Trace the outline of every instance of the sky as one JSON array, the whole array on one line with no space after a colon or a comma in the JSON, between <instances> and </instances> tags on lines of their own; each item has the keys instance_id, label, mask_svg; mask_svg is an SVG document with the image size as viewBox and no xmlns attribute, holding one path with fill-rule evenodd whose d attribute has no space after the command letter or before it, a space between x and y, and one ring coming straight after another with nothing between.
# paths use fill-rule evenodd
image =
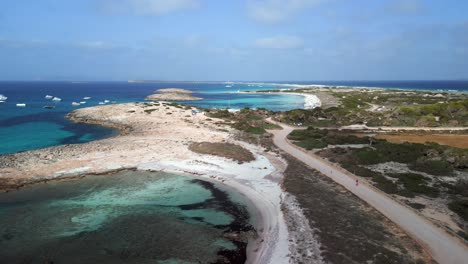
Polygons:
<instances>
[{"instance_id":1,"label":"sky","mask_svg":"<svg viewBox=\"0 0 468 264\"><path fill-rule=\"evenodd\" d=\"M468 1L454 0L40 0L0 0L0 80L89 80L112 81L141 79L148 80L251 80L274 81L341 80L411 80L468 79Z\"/></svg>"}]
</instances>

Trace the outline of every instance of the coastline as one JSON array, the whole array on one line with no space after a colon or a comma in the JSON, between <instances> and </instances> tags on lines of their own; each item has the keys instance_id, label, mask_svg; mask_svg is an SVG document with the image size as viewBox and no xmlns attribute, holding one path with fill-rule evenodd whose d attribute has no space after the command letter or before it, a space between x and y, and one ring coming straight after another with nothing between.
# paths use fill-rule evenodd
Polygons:
<instances>
[{"instance_id":1,"label":"coastline","mask_svg":"<svg viewBox=\"0 0 468 264\"><path fill-rule=\"evenodd\" d=\"M412 91L427 92L433 92L456 93L468 93L467 87L463 90L447 89L439 88L441 89L420 89L412 87L390 87L372 86L354 85L332 84L316 84L312 83L308 84L286 83L264 82L237 82L240 84L255 85L259 86L268 85L273 85L279 87L276 89L280 89L280 86L285 87L290 87L296 89L351 89L355 90L359 89L382 90Z\"/></svg>"},{"instance_id":2,"label":"coastline","mask_svg":"<svg viewBox=\"0 0 468 264\"><path fill-rule=\"evenodd\" d=\"M308 94L289 92L282 92L279 94L285 94L303 96L304 98L304 109L308 110L311 109L317 108L322 106L322 102L319 98L319 97L313 94Z\"/></svg>"},{"instance_id":3,"label":"coastline","mask_svg":"<svg viewBox=\"0 0 468 264\"><path fill-rule=\"evenodd\" d=\"M284 215L282 206L286 206L283 201L284 192L280 187L286 162L272 153L266 153L262 148L238 141L233 139L230 126L216 124L219 120L209 118L201 114L191 116L191 109L178 108L162 102L157 103L130 103L78 109L69 114L69 118L75 122L101 124L119 129L120 133L114 137L77 145L67 145L0 156L0 172L2 180L19 186L52 180L63 180L91 174L105 174L128 169L171 172L179 174L195 175L207 180L214 180L234 189L249 200L254 207L258 238L249 242L247 248L248 263L268 263L274 259L276 263L289 263L289 234ZM198 154L188 150L189 143L202 141L219 142L230 142L240 145L253 153L256 157L255 161L242 164L232 160L215 156Z\"/></svg>"},{"instance_id":4,"label":"coastline","mask_svg":"<svg viewBox=\"0 0 468 264\"><path fill-rule=\"evenodd\" d=\"M321 107L322 106L322 102L319 98L319 97L313 94L311 94L297 93L292 90L293 91L282 92L284 91L276 92L273 94L287 95L291 95L300 96L304 98L304 109L313 109L317 107ZM240 92L238 93L253 94L268 94L268 92L256 91L248 91L246 92Z\"/></svg>"}]
</instances>

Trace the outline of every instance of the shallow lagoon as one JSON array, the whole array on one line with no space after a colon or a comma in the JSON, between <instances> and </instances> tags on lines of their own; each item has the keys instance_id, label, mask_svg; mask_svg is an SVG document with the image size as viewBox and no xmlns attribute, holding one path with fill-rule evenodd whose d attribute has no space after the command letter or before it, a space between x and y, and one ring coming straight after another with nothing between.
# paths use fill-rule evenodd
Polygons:
<instances>
[{"instance_id":1,"label":"shallow lagoon","mask_svg":"<svg viewBox=\"0 0 468 264\"><path fill-rule=\"evenodd\" d=\"M243 198L219 185L183 176L162 173L125 171L113 175L103 176L89 176L75 180L34 185L14 192L0 194L0 258L3 263L216 263L228 258L231 263L243 263L245 259L245 251L246 243L226 239L225 234L252 230L246 206L242 202Z\"/></svg>"}]
</instances>

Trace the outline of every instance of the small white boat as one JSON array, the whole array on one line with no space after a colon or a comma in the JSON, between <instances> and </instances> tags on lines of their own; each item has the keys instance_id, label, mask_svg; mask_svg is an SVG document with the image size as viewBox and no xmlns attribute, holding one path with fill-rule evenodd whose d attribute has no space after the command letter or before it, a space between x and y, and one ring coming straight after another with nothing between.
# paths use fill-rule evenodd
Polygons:
<instances>
[{"instance_id":1,"label":"small white boat","mask_svg":"<svg viewBox=\"0 0 468 264\"><path fill-rule=\"evenodd\" d=\"M233 85L227 85L224 87L229 88L233 87L231 86Z\"/></svg>"},{"instance_id":2,"label":"small white boat","mask_svg":"<svg viewBox=\"0 0 468 264\"><path fill-rule=\"evenodd\" d=\"M16 106L19 107L26 107L26 104L24 103L17 103Z\"/></svg>"},{"instance_id":3,"label":"small white boat","mask_svg":"<svg viewBox=\"0 0 468 264\"><path fill-rule=\"evenodd\" d=\"M63 101L62 100L62 99L58 97L53 97L52 101L57 102Z\"/></svg>"},{"instance_id":4,"label":"small white boat","mask_svg":"<svg viewBox=\"0 0 468 264\"><path fill-rule=\"evenodd\" d=\"M84 101L81 101L78 103L82 104L86 104L88 102Z\"/></svg>"},{"instance_id":5,"label":"small white boat","mask_svg":"<svg viewBox=\"0 0 468 264\"><path fill-rule=\"evenodd\" d=\"M4 103L5 101L4 100L0 100L0 103Z\"/></svg>"},{"instance_id":6,"label":"small white boat","mask_svg":"<svg viewBox=\"0 0 468 264\"><path fill-rule=\"evenodd\" d=\"M5 101L9 98L7 97L2 94L0 94L0 101Z\"/></svg>"},{"instance_id":7,"label":"small white boat","mask_svg":"<svg viewBox=\"0 0 468 264\"><path fill-rule=\"evenodd\" d=\"M73 102L72 101L72 106L79 106L80 104L81 103Z\"/></svg>"},{"instance_id":8,"label":"small white boat","mask_svg":"<svg viewBox=\"0 0 468 264\"><path fill-rule=\"evenodd\" d=\"M54 98L54 97L50 95L46 95L45 98L46 99L50 99Z\"/></svg>"},{"instance_id":9,"label":"small white boat","mask_svg":"<svg viewBox=\"0 0 468 264\"><path fill-rule=\"evenodd\" d=\"M104 100L104 103L109 103L110 101L111 100L106 100L108 99Z\"/></svg>"},{"instance_id":10,"label":"small white boat","mask_svg":"<svg viewBox=\"0 0 468 264\"><path fill-rule=\"evenodd\" d=\"M87 100L91 99L91 97L83 97L83 100Z\"/></svg>"},{"instance_id":11,"label":"small white boat","mask_svg":"<svg viewBox=\"0 0 468 264\"><path fill-rule=\"evenodd\" d=\"M100 105L104 105L106 103L102 102L97 103Z\"/></svg>"}]
</instances>

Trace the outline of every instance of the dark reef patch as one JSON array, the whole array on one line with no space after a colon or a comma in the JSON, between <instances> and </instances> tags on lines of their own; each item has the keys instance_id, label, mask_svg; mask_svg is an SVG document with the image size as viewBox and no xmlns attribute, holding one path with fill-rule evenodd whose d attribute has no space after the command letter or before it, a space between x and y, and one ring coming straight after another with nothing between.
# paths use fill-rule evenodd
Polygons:
<instances>
[{"instance_id":1,"label":"dark reef patch","mask_svg":"<svg viewBox=\"0 0 468 264\"><path fill-rule=\"evenodd\" d=\"M233 202L229 197L227 193L215 187L215 185L211 182L194 179L192 182L200 185L211 192L213 198L205 200L204 202L190 205L180 206L178 207L184 210L190 209L213 208L217 208L217 209L233 216L233 222L228 225L217 225L216 227L224 230L225 237L230 238L233 243L237 246L237 250L228 250L224 249L219 251L218 254L221 258L220 262L216 263L226 263L225 260L229 263L245 263L246 259L246 251L248 238L255 235L255 230L249 222L249 215L245 207Z\"/></svg>"}]
</instances>

